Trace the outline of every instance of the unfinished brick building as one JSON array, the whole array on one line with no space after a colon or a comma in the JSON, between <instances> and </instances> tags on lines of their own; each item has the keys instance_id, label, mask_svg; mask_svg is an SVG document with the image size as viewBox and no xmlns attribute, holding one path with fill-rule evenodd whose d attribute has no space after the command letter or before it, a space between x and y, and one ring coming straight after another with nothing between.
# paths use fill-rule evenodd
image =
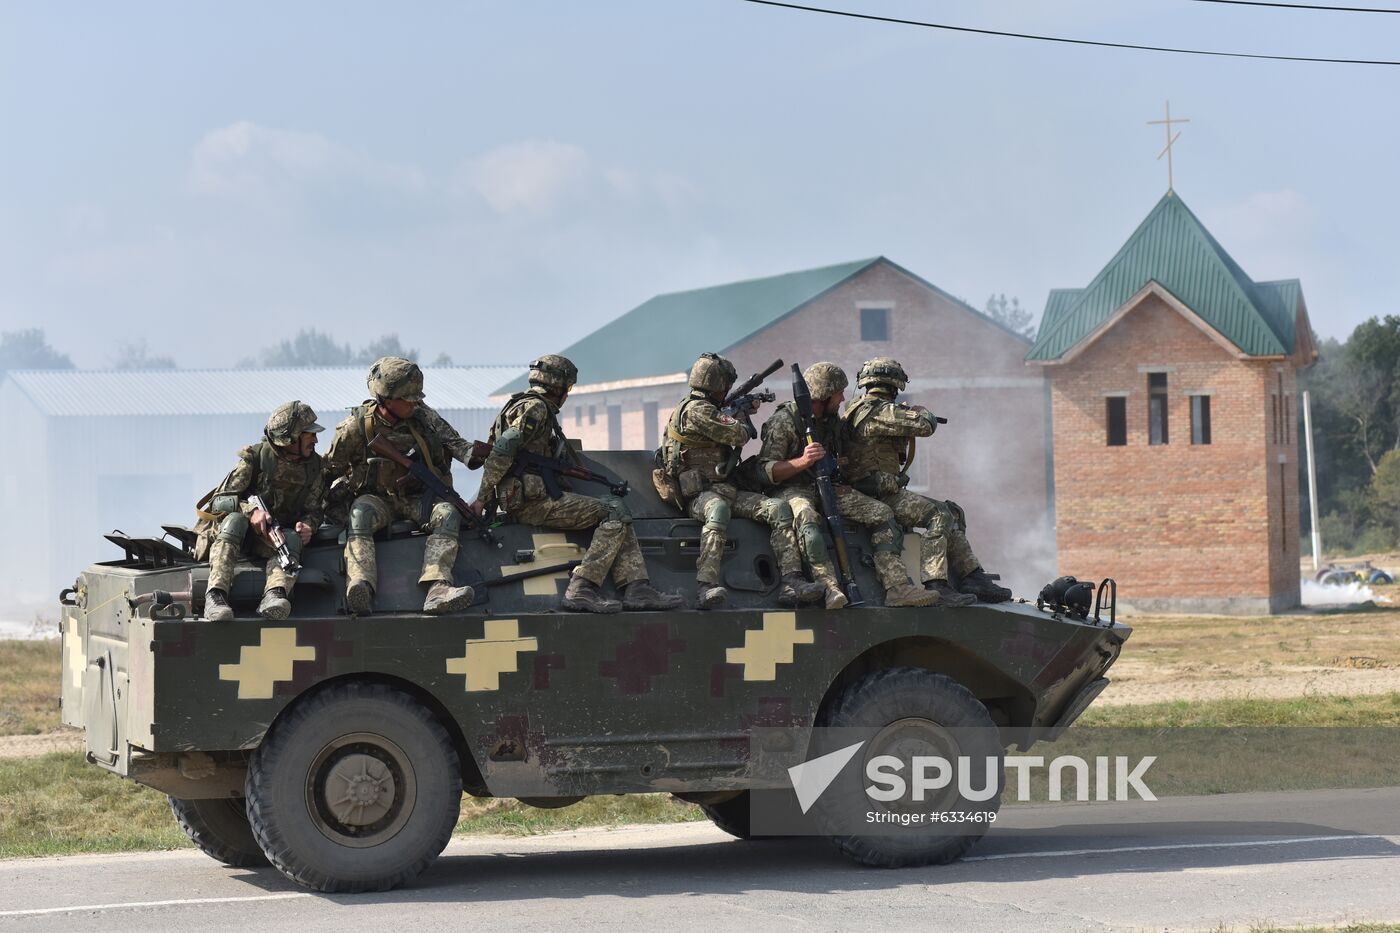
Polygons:
<instances>
[{"instance_id":1,"label":"unfinished brick building","mask_svg":"<svg viewBox=\"0 0 1400 933\"><path fill-rule=\"evenodd\" d=\"M1054 574L1048 455L1048 395L1044 376L1023 364L1029 342L889 259L877 258L657 296L570 346L558 350L577 363L581 376L562 413L564 429L589 449L655 449L672 409L686 394L686 372L699 354L710 349L735 362L742 379L778 358L807 365L822 359L839 363L853 380L862 361L879 355L899 358L912 379L905 397L950 418L934 437L918 444L910 489L958 502L968 512L971 542L983 561L1023 595L1031 595ZM790 375L786 367L767 382L780 401L790 398ZM498 390L497 398L525 387L523 377Z\"/></svg>"},{"instance_id":2,"label":"unfinished brick building","mask_svg":"<svg viewBox=\"0 0 1400 933\"><path fill-rule=\"evenodd\" d=\"M1117 577L1122 604L1141 610L1257 613L1277 611L1300 603L1296 372L1316 360L1305 301L1298 280L1253 282L1174 192L1168 192L1095 279L1086 288L1051 291L1035 344L1026 359L1048 372L1052 395L1057 552L1060 572L1095 579L1107 573Z\"/></svg>"}]
</instances>

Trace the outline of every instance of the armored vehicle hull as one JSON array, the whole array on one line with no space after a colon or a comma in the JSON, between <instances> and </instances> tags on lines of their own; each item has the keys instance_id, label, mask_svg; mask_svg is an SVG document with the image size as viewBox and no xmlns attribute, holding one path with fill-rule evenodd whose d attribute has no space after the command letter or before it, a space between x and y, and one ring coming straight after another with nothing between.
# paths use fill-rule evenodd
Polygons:
<instances>
[{"instance_id":1,"label":"armored vehicle hull","mask_svg":"<svg viewBox=\"0 0 1400 933\"><path fill-rule=\"evenodd\" d=\"M182 825L207 852L231 864L255 863L262 852L289 877L326 891L390 887L414 876L447 843L462 791L556 807L596 794L670 792L702 803L721 826L744 836L740 794L775 784L752 767L749 737L763 726L794 729L793 764L805 760L805 736L847 696L891 671L906 671L934 690L948 689L999 735L1000 747L1067 726L1107 684L1104 676L1131 630L1108 619L1077 619L1018 602L951 609L892 609L873 604L834 612L776 607L777 576L765 529L735 521L724 567L731 603L724 610L581 615L558 610L570 563L581 555L587 536L503 523L488 542L465 533L456 576L478 590L471 608L449 616L424 617L416 578L424 537L402 528L379 541L381 583L372 616L346 615L338 529L325 528L305 551L291 619L275 622L255 616L263 571L242 566L230 594L239 619L219 625L199 619L207 567L162 542L121 539L127 559L91 566L63 596L63 721L86 729L88 761L169 794ZM691 591L699 529L649 493L642 454L595 454L594 468L632 481L634 524L656 586ZM876 865L945 860L972 844L970 836L952 849L934 844L910 857L844 849ZM878 595L865 541L854 547L863 591Z\"/></svg>"}]
</instances>

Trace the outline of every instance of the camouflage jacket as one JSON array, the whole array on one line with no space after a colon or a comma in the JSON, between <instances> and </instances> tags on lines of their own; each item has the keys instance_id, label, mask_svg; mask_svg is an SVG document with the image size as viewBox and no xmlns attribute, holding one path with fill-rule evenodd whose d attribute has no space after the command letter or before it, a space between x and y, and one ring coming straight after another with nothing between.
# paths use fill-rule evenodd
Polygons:
<instances>
[{"instance_id":1,"label":"camouflage jacket","mask_svg":"<svg viewBox=\"0 0 1400 933\"><path fill-rule=\"evenodd\" d=\"M372 493L391 498L406 498L417 493L412 489L405 490L396 483L404 473L403 467L377 457L372 465L369 461L373 454L367 446L374 437L384 435L398 450L406 452L417 447L425 463L449 486L452 482L451 461L457 459L465 462L470 453L470 445L433 409L420 403L409 418L390 424L378 414L375 401L367 400L338 425L325 460L325 480L333 496L340 500L366 493Z\"/></svg>"},{"instance_id":2,"label":"camouflage jacket","mask_svg":"<svg viewBox=\"0 0 1400 933\"><path fill-rule=\"evenodd\" d=\"M808 445L795 402L788 401L778 406L763 425L761 431L761 447L757 458L767 482L775 486L814 486L814 477L811 470L802 471L780 483L774 480L773 469L778 462L799 458ZM843 423L836 414L832 413L814 419L814 439L825 447L830 454L838 458L843 455Z\"/></svg>"},{"instance_id":3,"label":"camouflage jacket","mask_svg":"<svg viewBox=\"0 0 1400 933\"><path fill-rule=\"evenodd\" d=\"M321 525L324 507L323 459L315 453L303 460L292 460L280 456L269 442L264 441L244 448L238 454L238 463L214 491L213 496L237 495L242 513L250 516L253 510L246 497L252 493L261 496L276 520L289 532L300 521L315 529Z\"/></svg>"},{"instance_id":4,"label":"camouflage jacket","mask_svg":"<svg viewBox=\"0 0 1400 933\"><path fill-rule=\"evenodd\" d=\"M747 428L737 420L720 412L717 406L702 391L694 390L673 411L667 424L667 462L674 476L691 472L701 488L720 482L733 467L738 451L749 439ZM681 482L682 489L696 488L693 483Z\"/></svg>"},{"instance_id":5,"label":"camouflage jacket","mask_svg":"<svg viewBox=\"0 0 1400 933\"><path fill-rule=\"evenodd\" d=\"M544 483L538 476L527 474L522 478L508 476L514 464L517 451L524 450L544 456L571 460L575 459L557 418L558 410L544 387L533 386L528 390L512 396L499 413L492 427L492 450L484 463L479 496L484 499L496 498L505 503L508 511L519 504L519 499L536 500L546 497Z\"/></svg>"},{"instance_id":6,"label":"camouflage jacket","mask_svg":"<svg viewBox=\"0 0 1400 933\"><path fill-rule=\"evenodd\" d=\"M872 494L888 495L905 485L911 439L930 436L936 428L934 417L928 411L895 402L892 398L870 392L848 406L843 416L846 429L847 446L844 452L848 460L842 471L850 483Z\"/></svg>"}]
</instances>

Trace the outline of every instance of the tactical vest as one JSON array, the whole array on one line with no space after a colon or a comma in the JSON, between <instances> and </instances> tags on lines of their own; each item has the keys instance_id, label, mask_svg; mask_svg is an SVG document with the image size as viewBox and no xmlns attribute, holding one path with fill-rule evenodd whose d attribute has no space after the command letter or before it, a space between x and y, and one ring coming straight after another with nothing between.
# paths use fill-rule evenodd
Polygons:
<instances>
[{"instance_id":1,"label":"tactical vest","mask_svg":"<svg viewBox=\"0 0 1400 933\"><path fill-rule=\"evenodd\" d=\"M693 498L696 479L701 483L701 488L727 479L737 460L738 448L719 443L707 437L687 434L681 429L686 411L696 402L708 402L703 396L692 395L681 402L672 412L667 425L667 439L663 446L663 466L677 481L685 473L697 474L691 481L680 483L686 499Z\"/></svg>"},{"instance_id":2,"label":"tactical vest","mask_svg":"<svg viewBox=\"0 0 1400 933\"><path fill-rule=\"evenodd\" d=\"M308 504L306 500L307 491L319 477L323 469L321 456L313 452L309 457L294 461L279 457L271 443L264 441L255 446L258 469L254 489L267 505L274 517L284 526L293 527L296 521L306 514Z\"/></svg>"},{"instance_id":3,"label":"tactical vest","mask_svg":"<svg viewBox=\"0 0 1400 933\"><path fill-rule=\"evenodd\" d=\"M449 459L436 432L422 429L415 414L393 426L382 428L375 418L376 403L369 401L351 410L351 415L360 429L366 460L375 455L368 445L379 433L389 433L401 427L406 428L413 440L423 462L433 474L450 486L452 482ZM397 482L407 471L392 461L380 461L368 466L355 487L356 495L369 492L392 496L405 495Z\"/></svg>"},{"instance_id":4,"label":"tactical vest","mask_svg":"<svg viewBox=\"0 0 1400 933\"><path fill-rule=\"evenodd\" d=\"M796 448L784 452L784 459L795 459L801 455L806 446L806 433L795 401L790 400L777 406L762 428L762 436L766 439L770 425L781 416L791 420L797 440ZM829 415L818 418L814 416L814 440L822 445L834 457L840 458L843 452L842 423L839 417ZM814 483L814 476L809 470L795 474L778 486L806 486Z\"/></svg>"},{"instance_id":5,"label":"tactical vest","mask_svg":"<svg viewBox=\"0 0 1400 933\"><path fill-rule=\"evenodd\" d=\"M488 443L493 444L510 426L510 419L527 400L543 401L549 414L548 430L529 440L525 445L525 449L540 455L577 462L577 458L564 433L557 417L558 409L547 397L540 393L527 390L513 394L502 408L493 424Z\"/></svg>"},{"instance_id":6,"label":"tactical vest","mask_svg":"<svg viewBox=\"0 0 1400 933\"><path fill-rule=\"evenodd\" d=\"M912 461L911 450L911 437L897 436L864 437L859 432L860 426L871 417L875 416L883 406L896 404L891 400L880 396L867 394L849 406L843 416L849 441L845 454L847 461L842 473L854 485L866 492L863 481L878 474L885 474L901 488L908 483L907 470Z\"/></svg>"}]
</instances>

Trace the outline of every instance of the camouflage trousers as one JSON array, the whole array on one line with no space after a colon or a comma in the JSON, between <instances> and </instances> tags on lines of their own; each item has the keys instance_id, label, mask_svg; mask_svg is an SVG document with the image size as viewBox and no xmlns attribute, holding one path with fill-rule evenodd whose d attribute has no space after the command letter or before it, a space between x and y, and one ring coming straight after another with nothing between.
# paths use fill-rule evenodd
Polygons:
<instances>
[{"instance_id":1,"label":"camouflage trousers","mask_svg":"<svg viewBox=\"0 0 1400 933\"><path fill-rule=\"evenodd\" d=\"M350 506L345 556L348 585L363 581L378 589L376 549L373 535L399 519L417 522L421 514L421 500L391 498L373 494L361 494ZM452 571L459 549L460 515L451 504L439 500L432 508L427 529L429 533L425 546L420 583L445 582L452 583Z\"/></svg>"},{"instance_id":2,"label":"camouflage trousers","mask_svg":"<svg viewBox=\"0 0 1400 933\"><path fill-rule=\"evenodd\" d=\"M819 497L815 490L794 485L781 487L773 491L774 497L782 499L792 511L795 537L802 555L811 571L812 580L829 589L839 587L834 565L825 543L826 522L820 508Z\"/></svg>"},{"instance_id":3,"label":"camouflage trousers","mask_svg":"<svg viewBox=\"0 0 1400 933\"><path fill-rule=\"evenodd\" d=\"M903 531L896 519L894 509L880 500L847 486L836 486L837 504L843 520L868 531L877 577L885 590L910 583L908 571L903 562Z\"/></svg>"},{"instance_id":4,"label":"camouflage trousers","mask_svg":"<svg viewBox=\"0 0 1400 933\"><path fill-rule=\"evenodd\" d=\"M572 573L596 585L602 585L611 571L616 588L621 588L631 583L649 579L632 523L631 513L622 498L610 495L595 497L565 491L559 499L527 499L515 514L521 523L569 531L575 531L595 528L589 547L580 565Z\"/></svg>"},{"instance_id":5,"label":"camouflage trousers","mask_svg":"<svg viewBox=\"0 0 1400 933\"><path fill-rule=\"evenodd\" d=\"M899 525L906 529L922 528L920 554L921 577L923 582L948 579L949 565L961 578L981 565L967 542L965 516L961 508L951 501L933 499L905 490L901 490L884 498L883 502L890 506Z\"/></svg>"},{"instance_id":6,"label":"camouflage trousers","mask_svg":"<svg viewBox=\"0 0 1400 933\"><path fill-rule=\"evenodd\" d=\"M273 547L252 531L248 518L241 513L235 511L224 518L209 549L210 570L207 585L207 589L218 589L227 593L231 586L238 558L244 554L266 560L265 571L265 590L280 586L287 595L291 594L296 578L282 570ZM287 546L293 557L299 557L302 549L301 537L293 530L284 529Z\"/></svg>"},{"instance_id":7,"label":"camouflage trousers","mask_svg":"<svg viewBox=\"0 0 1400 933\"><path fill-rule=\"evenodd\" d=\"M732 516L762 521L770 526L770 544L782 575L802 573L802 562L793 528L792 510L785 500L740 490L729 484L717 484L702 492L688 503L689 516L703 523L700 550L697 560L697 581L717 586L722 582L721 567L729 522Z\"/></svg>"}]
</instances>

